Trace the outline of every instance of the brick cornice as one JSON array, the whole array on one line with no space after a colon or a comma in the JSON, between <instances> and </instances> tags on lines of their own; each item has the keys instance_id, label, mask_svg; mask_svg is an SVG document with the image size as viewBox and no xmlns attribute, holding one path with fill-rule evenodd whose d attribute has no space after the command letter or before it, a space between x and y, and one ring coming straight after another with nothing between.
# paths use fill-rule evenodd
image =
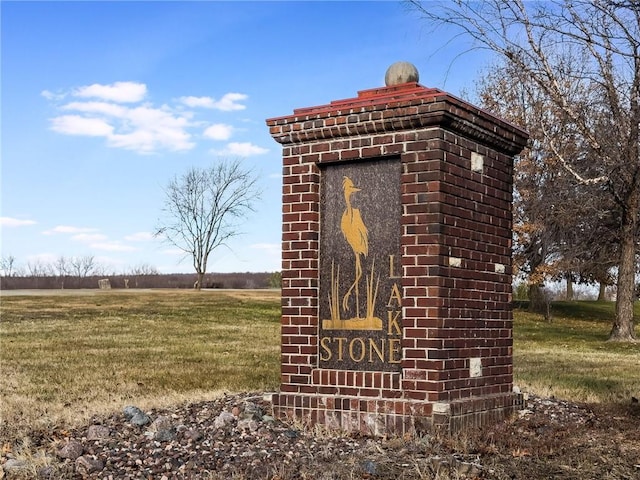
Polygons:
<instances>
[{"instance_id":1,"label":"brick cornice","mask_svg":"<svg viewBox=\"0 0 640 480\"><path fill-rule=\"evenodd\" d=\"M360 91L357 98L334 101L326 105L296 109L292 115L268 119L266 122L274 139L283 145L390 132L394 132L439 126L475 139L494 147L510 155L519 152L526 145L527 133L520 128L494 116L438 89L424 87L416 83L408 83L401 85Z\"/></svg>"}]
</instances>

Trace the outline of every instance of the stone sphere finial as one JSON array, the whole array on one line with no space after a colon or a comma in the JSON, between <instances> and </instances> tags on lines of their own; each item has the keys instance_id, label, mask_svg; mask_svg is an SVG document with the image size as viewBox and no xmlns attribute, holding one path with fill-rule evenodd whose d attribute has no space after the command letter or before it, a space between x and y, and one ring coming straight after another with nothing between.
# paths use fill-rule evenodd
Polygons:
<instances>
[{"instance_id":1,"label":"stone sphere finial","mask_svg":"<svg viewBox=\"0 0 640 480\"><path fill-rule=\"evenodd\" d=\"M392 86L410 82L419 82L419 74L417 69L412 63L401 61L393 64L387 69L385 76L385 82L386 86Z\"/></svg>"}]
</instances>

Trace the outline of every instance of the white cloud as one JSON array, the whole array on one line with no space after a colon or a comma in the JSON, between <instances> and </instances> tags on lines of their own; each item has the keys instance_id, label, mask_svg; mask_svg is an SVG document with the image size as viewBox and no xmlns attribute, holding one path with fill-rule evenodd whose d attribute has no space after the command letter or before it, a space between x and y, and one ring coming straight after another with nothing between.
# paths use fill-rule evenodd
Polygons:
<instances>
[{"instance_id":1,"label":"white cloud","mask_svg":"<svg viewBox=\"0 0 640 480\"><path fill-rule=\"evenodd\" d=\"M7 227L17 227L33 225L38 223L32 220L26 220L9 217L0 217L0 226Z\"/></svg>"},{"instance_id":2,"label":"white cloud","mask_svg":"<svg viewBox=\"0 0 640 480\"><path fill-rule=\"evenodd\" d=\"M110 136L114 128L105 121L101 119L84 117L76 115L65 115L51 119L51 129L56 132L70 135L93 136Z\"/></svg>"},{"instance_id":3,"label":"white cloud","mask_svg":"<svg viewBox=\"0 0 640 480\"><path fill-rule=\"evenodd\" d=\"M187 116L176 115L164 109L152 108L147 105L128 110L126 117L127 122L133 131L129 133L118 133L108 137L109 143L115 146L142 152L150 152L163 147L176 151L189 150L196 145L190 141L191 135L185 130L191 124Z\"/></svg>"},{"instance_id":4,"label":"white cloud","mask_svg":"<svg viewBox=\"0 0 640 480\"><path fill-rule=\"evenodd\" d=\"M125 240L130 241L149 241L154 239L154 237L152 233L148 232L138 232L131 235L125 236Z\"/></svg>"},{"instance_id":5,"label":"white cloud","mask_svg":"<svg viewBox=\"0 0 640 480\"><path fill-rule=\"evenodd\" d=\"M99 234L83 233L72 235L71 239L75 241L83 242L87 243L94 242L99 242L107 239L106 235Z\"/></svg>"},{"instance_id":6,"label":"white cloud","mask_svg":"<svg viewBox=\"0 0 640 480\"><path fill-rule=\"evenodd\" d=\"M137 250L136 248L128 245L123 244L117 241L110 241L108 242L99 242L91 244L90 247L97 250L114 251L120 252L133 251Z\"/></svg>"},{"instance_id":7,"label":"white cloud","mask_svg":"<svg viewBox=\"0 0 640 480\"><path fill-rule=\"evenodd\" d=\"M74 110L89 113L101 114L121 118L125 118L128 110L127 107L113 103L103 102L72 102L61 107L65 110Z\"/></svg>"},{"instance_id":8,"label":"white cloud","mask_svg":"<svg viewBox=\"0 0 640 480\"><path fill-rule=\"evenodd\" d=\"M186 96L184 97L180 97L180 101L187 106L193 108L214 108L214 104L215 102L213 98L209 97L204 97Z\"/></svg>"},{"instance_id":9,"label":"white cloud","mask_svg":"<svg viewBox=\"0 0 640 480\"><path fill-rule=\"evenodd\" d=\"M80 227L61 225L55 227L52 229L42 232L42 233L46 235L50 235L59 233L64 234L81 234L97 232L97 229L93 228Z\"/></svg>"},{"instance_id":10,"label":"white cloud","mask_svg":"<svg viewBox=\"0 0 640 480\"><path fill-rule=\"evenodd\" d=\"M116 82L109 85L96 84L80 87L73 91L73 95L78 97L89 98L99 98L104 100L122 103L134 103L143 100L147 92L147 88L145 84L133 82Z\"/></svg>"},{"instance_id":11,"label":"white cloud","mask_svg":"<svg viewBox=\"0 0 640 480\"><path fill-rule=\"evenodd\" d=\"M189 150L196 145L190 141L191 135L186 130L190 125L189 114L176 115L166 107L160 108L153 108L149 106L141 106L133 108L102 102L72 102L61 108L81 112L85 115L65 115L53 118L51 122L51 127L55 132L71 135L78 135L102 137L106 139L109 146L131 150L141 153L152 153L158 150L165 149L176 151Z\"/></svg>"},{"instance_id":12,"label":"white cloud","mask_svg":"<svg viewBox=\"0 0 640 480\"><path fill-rule=\"evenodd\" d=\"M229 125L225 124L215 124L210 126L204 131L203 135L208 138L215 140L228 140L231 136L233 131L233 127Z\"/></svg>"},{"instance_id":13,"label":"white cloud","mask_svg":"<svg viewBox=\"0 0 640 480\"><path fill-rule=\"evenodd\" d=\"M213 107L223 111L245 110L246 106L236 103L247 99L249 97L247 95L238 93L228 93L223 96L219 101L214 104L217 106Z\"/></svg>"},{"instance_id":14,"label":"white cloud","mask_svg":"<svg viewBox=\"0 0 640 480\"><path fill-rule=\"evenodd\" d=\"M222 155L245 157L263 154L269 150L252 144L249 142L231 142L222 150L212 150L211 152L215 154Z\"/></svg>"},{"instance_id":15,"label":"white cloud","mask_svg":"<svg viewBox=\"0 0 640 480\"><path fill-rule=\"evenodd\" d=\"M63 93L57 94L48 90L43 90L40 95L47 99L53 101L57 101L61 100L65 98L66 94Z\"/></svg>"},{"instance_id":16,"label":"white cloud","mask_svg":"<svg viewBox=\"0 0 640 480\"><path fill-rule=\"evenodd\" d=\"M208 97L182 97L178 99L181 105L164 105L156 106L151 103L143 101L147 94L147 88L145 84L133 82L116 82L108 85L96 84L76 88L69 92L57 94L45 89L41 95L51 101L59 110L60 114L50 119L50 129L61 134L79 136L102 137L110 147L134 151L140 154L149 154L161 151L188 151L196 146L191 131L209 122L194 119L195 112L185 109L184 105L194 108L216 109L224 111L241 110L247 108L241 103L249 97L243 93L227 93L218 100ZM235 129L230 125L219 123L208 126L202 135L208 139L225 141L229 139ZM244 156L253 155L266 152L266 150L247 144L229 144L229 154ZM70 93L76 99L64 103L58 103Z\"/></svg>"},{"instance_id":17,"label":"white cloud","mask_svg":"<svg viewBox=\"0 0 640 480\"><path fill-rule=\"evenodd\" d=\"M179 99L182 103L192 108L202 108L215 109L223 111L231 111L244 110L247 106L237 103L247 99L249 97L245 94L237 93L227 93L217 101L211 97L204 97L186 96Z\"/></svg>"}]
</instances>

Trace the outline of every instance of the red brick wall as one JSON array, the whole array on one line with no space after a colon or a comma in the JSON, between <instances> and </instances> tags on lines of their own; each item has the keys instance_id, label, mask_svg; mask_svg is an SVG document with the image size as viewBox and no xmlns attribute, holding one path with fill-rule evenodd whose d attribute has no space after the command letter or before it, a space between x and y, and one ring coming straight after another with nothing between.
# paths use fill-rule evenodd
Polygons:
<instances>
[{"instance_id":1,"label":"red brick wall","mask_svg":"<svg viewBox=\"0 0 640 480\"><path fill-rule=\"evenodd\" d=\"M512 394L511 235L511 197L513 156L521 150L527 137L523 131L438 90L409 84L360 92L359 97L323 106L296 110L293 115L267 120L271 135L283 145L282 363L281 393L273 398L276 412L335 427L378 434L411 432L437 423L451 429L491 421L513 410L518 399ZM320 164L345 161L369 160L401 156L403 308L402 372L366 372L318 369L318 324Z\"/></svg>"}]
</instances>

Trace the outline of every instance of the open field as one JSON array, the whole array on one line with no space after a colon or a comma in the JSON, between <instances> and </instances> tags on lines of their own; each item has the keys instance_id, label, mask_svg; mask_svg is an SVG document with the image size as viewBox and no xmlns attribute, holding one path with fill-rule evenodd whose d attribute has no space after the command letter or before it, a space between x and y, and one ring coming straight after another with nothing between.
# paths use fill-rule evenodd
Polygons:
<instances>
[{"instance_id":1,"label":"open field","mask_svg":"<svg viewBox=\"0 0 640 480\"><path fill-rule=\"evenodd\" d=\"M279 292L272 290L218 290L198 292L187 290L82 290L56 290L2 294L0 337L2 420L0 432L4 438L19 436L23 428L45 426L52 423L80 421L94 414L118 410L125 403L135 402L144 408L209 398L222 392L276 390L279 382ZM606 343L614 308L611 303L579 302L554 304L553 322L548 323L540 316L516 309L514 324L514 358L515 382L523 391L580 402L624 402L640 394L640 344Z\"/></svg>"},{"instance_id":2,"label":"open field","mask_svg":"<svg viewBox=\"0 0 640 480\"><path fill-rule=\"evenodd\" d=\"M208 291L198 292L189 290L97 291L25 292L20 295L2 293L0 324L0 405L0 445L4 450L34 455L29 438L51 438L51 431L61 432L88 424L94 418L121 412L124 405L136 405L146 410L167 408L220 397L224 392L271 391L279 387L279 291L265 290ZM514 322L515 382L524 392L576 402L589 402L628 429L640 424L637 411L625 413L632 397L640 397L640 344L606 343L613 313L613 304L581 302L553 304L553 321L547 324L542 317L516 309ZM521 440L511 432L499 432L507 457L498 453L499 442L488 429L478 438L461 439L454 446L440 445L457 452L490 452L491 461L504 466L537 449L558 459L560 451L572 444L587 459L582 434L560 425L542 425L548 414L502 427L527 433L530 425L532 438ZM602 458L617 458L625 473L640 465L640 451L631 466L623 461L639 449L625 444L633 434L623 429L617 432L617 453L601 452ZM602 429L593 434L591 443L615 434ZM549 431L549 443L542 443L535 431ZM523 470L523 475L509 478L538 478L534 470ZM553 478L606 478L579 474ZM533 443L519 451L514 445L525 440ZM548 457L539 467L551 468ZM562 436L567 439L562 446L557 443ZM612 428L605 420L603 428ZM405 478L437 478L428 476Z\"/></svg>"},{"instance_id":3,"label":"open field","mask_svg":"<svg viewBox=\"0 0 640 480\"><path fill-rule=\"evenodd\" d=\"M89 293L55 295L2 296L0 331L0 352L3 373L0 377L0 397L2 404L0 438L17 438L28 428L40 428L59 423L73 423L88 419L91 415L120 410L124 404L135 403L142 408L210 398L225 391L274 390L279 382L279 292L267 290L207 291L93 291Z\"/></svg>"}]
</instances>

